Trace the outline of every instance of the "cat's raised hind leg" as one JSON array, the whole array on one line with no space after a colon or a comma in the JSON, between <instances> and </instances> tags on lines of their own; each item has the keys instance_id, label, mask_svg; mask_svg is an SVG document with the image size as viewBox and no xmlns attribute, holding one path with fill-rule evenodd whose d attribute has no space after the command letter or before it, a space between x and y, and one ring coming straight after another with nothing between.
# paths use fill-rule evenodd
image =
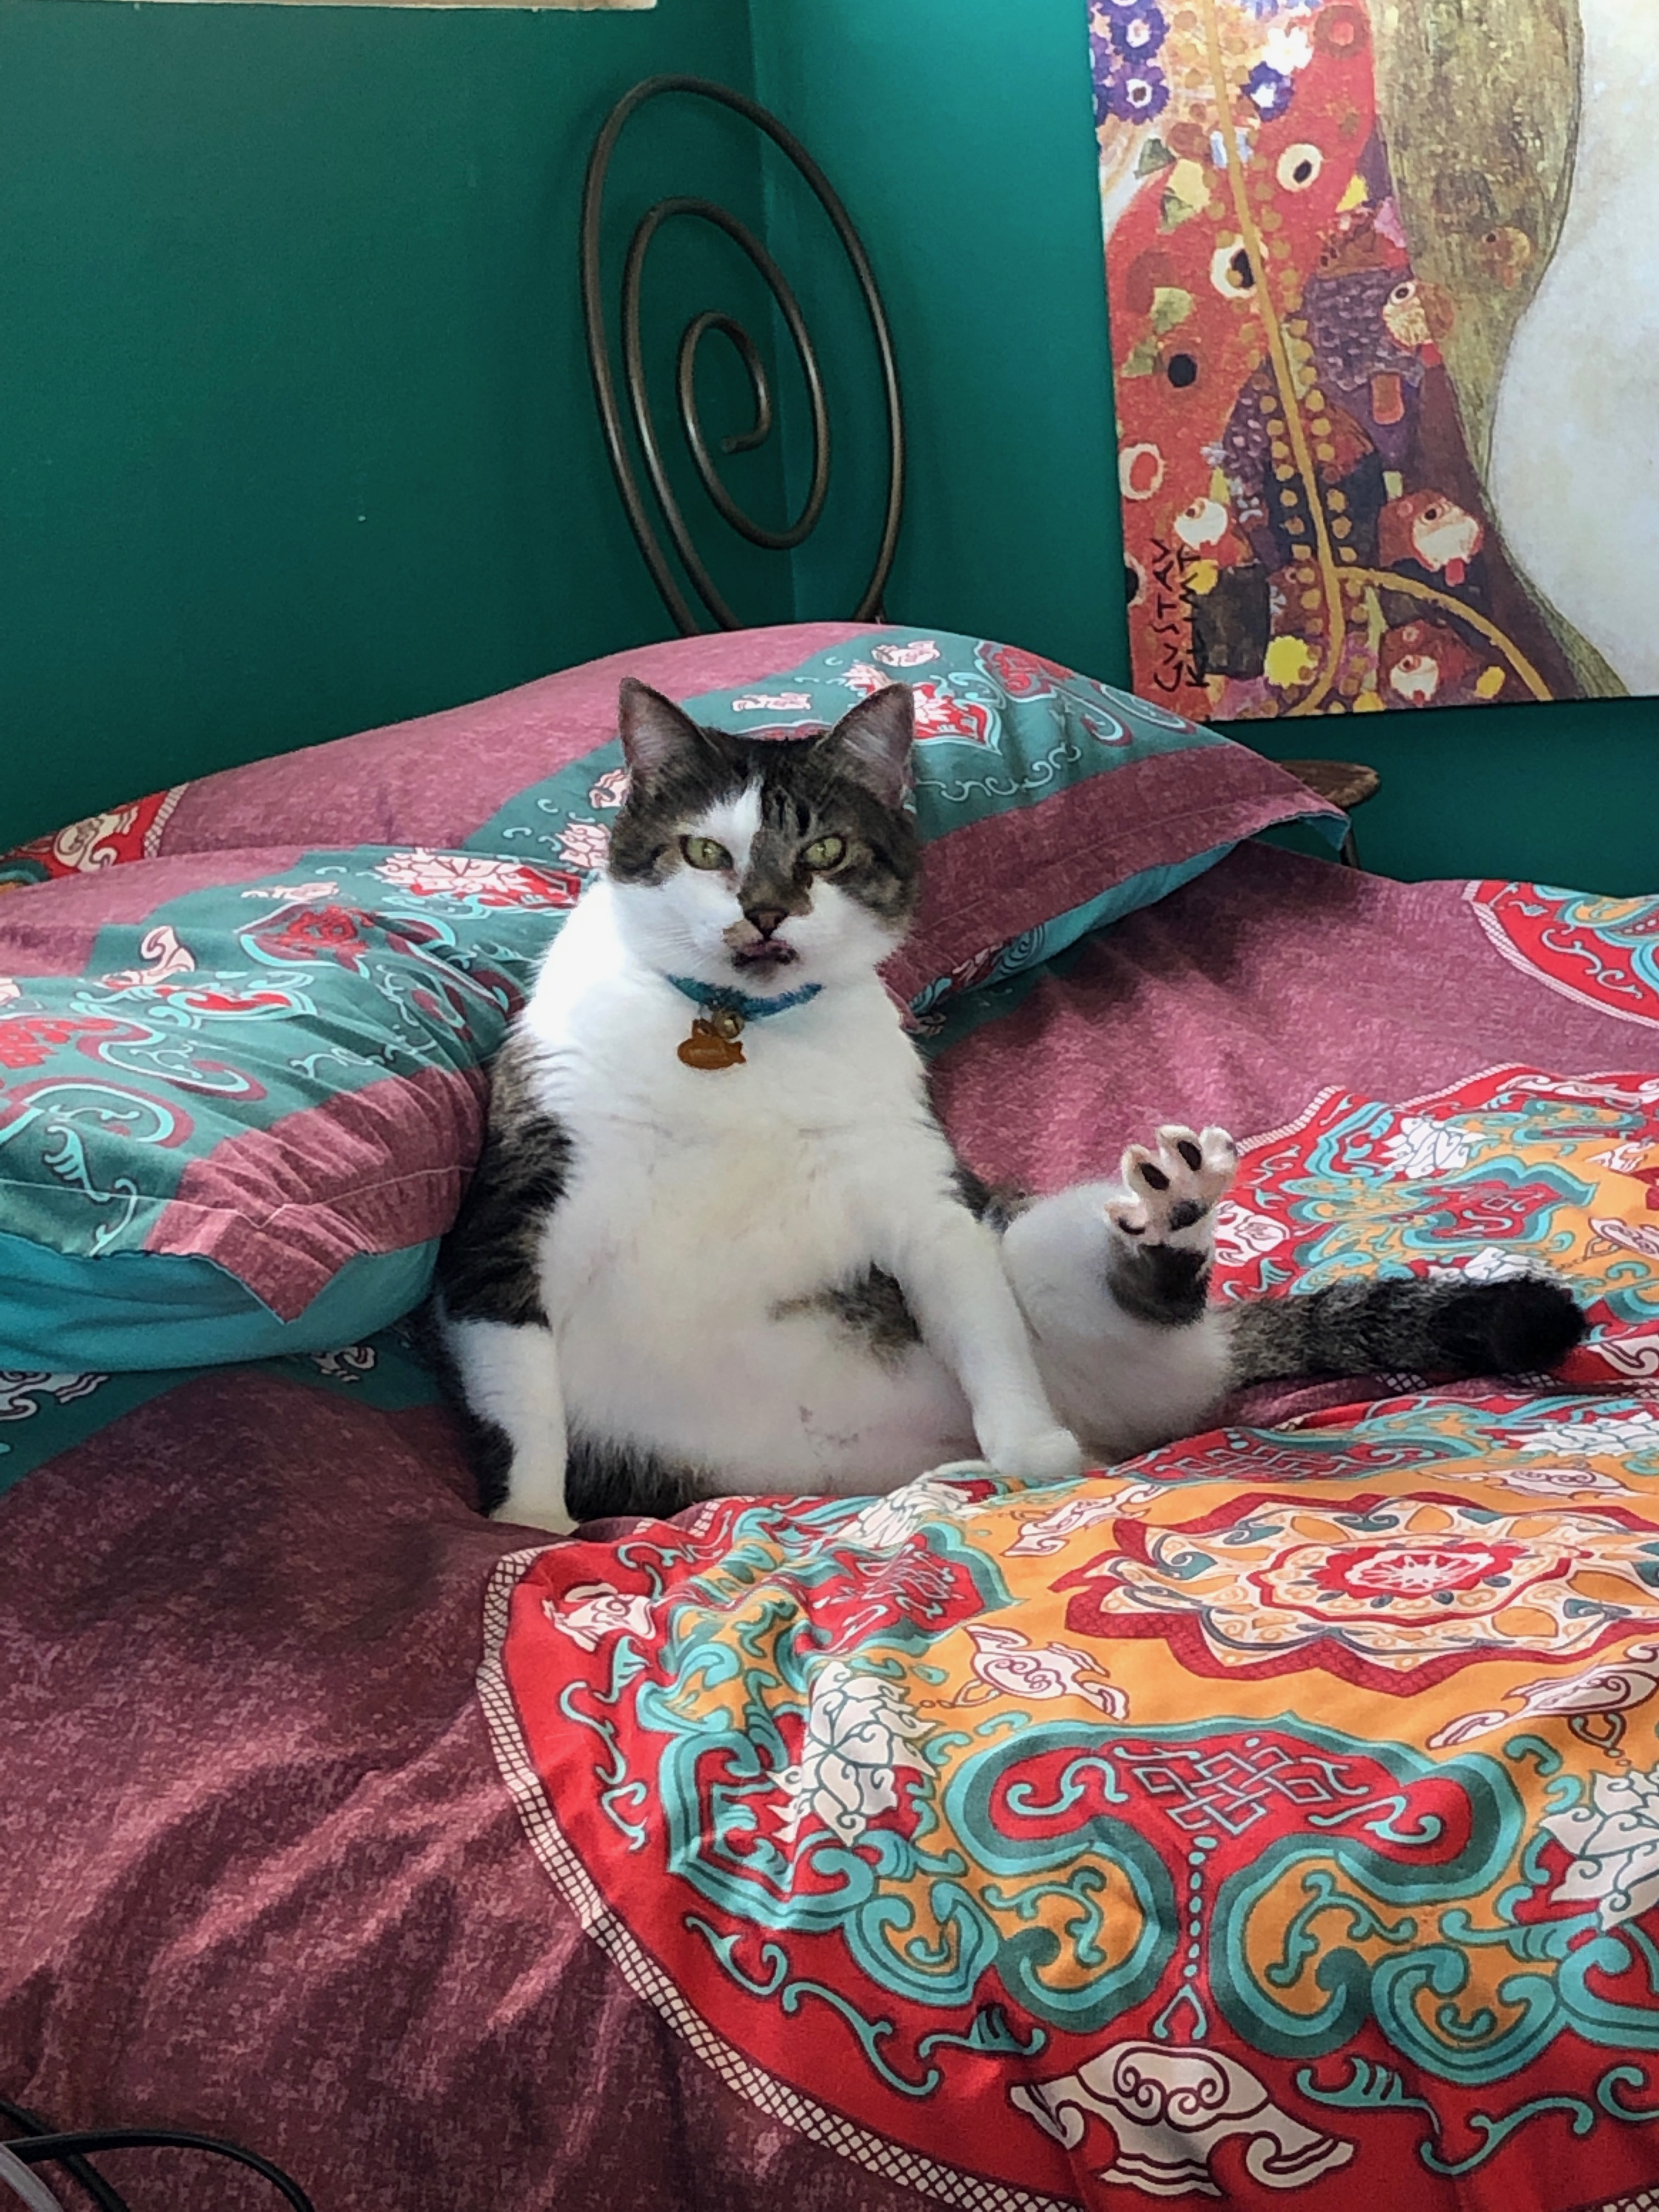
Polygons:
<instances>
[{"instance_id":1,"label":"cat's raised hind leg","mask_svg":"<svg viewBox=\"0 0 1659 2212\"><path fill-rule=\"evenodd\" d=\"M1162 1126L1152 1145L1132 1145L1123 1154L1120 1180L1079 1185L1038 1201L1014 1218L1003 1239L1005 1266L1032 1334L1041 1370L1055 1407L1098 1458L1121 1458L1201 1428L1225 1394L1229 1364L1224 1331L1206 1298L1213 1254L1214 1211L1237 1170L1237 1148L1224 1129Z\"/></svg>"},{"instance_id":2,"label":"cat's raised hind leg","mask_svg":"<svg viewBox=\"0 0 1659 2212\"><path fill-rule=\"evenodd\" d=\"M1212 1126L1198 1132L1173 1123L1158 1127L1153 1146L1132 1145L1123 1152L1120 1171L1122 1199L1105 1206L1109 1225L1118 1232L1108 1246L1107 1280L1115 1301L1124 1312L1155 1324L1182 1325L1197 1320L1205 1308L1213 1255L1214 1207L1230 1187L1237 1167L1237 1148L1227 1131Z\"/></svg>"}]
</instances>

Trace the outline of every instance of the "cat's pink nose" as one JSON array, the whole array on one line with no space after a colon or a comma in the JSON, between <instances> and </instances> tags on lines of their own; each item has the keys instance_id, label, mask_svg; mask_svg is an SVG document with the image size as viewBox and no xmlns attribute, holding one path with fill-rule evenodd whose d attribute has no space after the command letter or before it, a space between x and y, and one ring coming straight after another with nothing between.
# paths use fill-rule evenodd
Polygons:
<instances>
[{"instance_id":1,"label":"cat's pink nose","mask_svg":"<svg viewBox=\"0 0 1659 2212\"><path fill-rule=\"evenodd\" d=\"M787 917L787 909L767 907L752 907L744 908L745 917L763 938L770 939Z\"/></svg>"}]
</instances>

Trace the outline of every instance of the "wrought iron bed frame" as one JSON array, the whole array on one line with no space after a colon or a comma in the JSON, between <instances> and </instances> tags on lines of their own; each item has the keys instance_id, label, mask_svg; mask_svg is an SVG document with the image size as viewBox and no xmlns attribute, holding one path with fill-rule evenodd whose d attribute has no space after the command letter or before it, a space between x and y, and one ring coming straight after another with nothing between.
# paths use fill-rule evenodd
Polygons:
<instances>
[{"instance_id":1,"label":"wrought iron bed frame","mask_svg":"<svg viewBox=\"0 0 1659 2212\"><path fill-rule=\"evenodd\" d=\"M821 364L795 293L770 252L743 222L706 197L673 196L653 204L635 226L622 269L621 333L626 417L618 391L606 316L602 252L605 186L617 143L630 118L648 101L667 94L689 94L732 109L762 131L793 164L822 206L852 266L876 346L886 421L887 484L876 561L849 618L879 620L902 518L906 440L897 370L887 318L866 251L837 194L805 148L774 116L750 99L716 82L685 75L659 75L635 85L611 110L593 146L585 179L580 228L580 271L587 350L605 438L629 521L659 590L683 635L709 629L689 596L657 529L658 514L685 576L715 628L733 629L744 626L708 572L670 481L664 444L652 415L639 313L645 261L658 232L680 217L712 225L740 248L766 283L789 334L806 388L812 459L805 495L794 520L778 530L758 522L734 500L721 477L698 410L696 386L698 349L712 331L729 340L747 374L755 411L752 425L719 441L726 454L756 450L766 443L776 423L773 386L759 347L742 322L720 311L695 315L681 331L675 362L678 422L701 484L719 516L750 544L769 551L789 553L806 542L822 518L830 485L832 436ZM630 418L657 514L635 469L627 425Z\"/></svg>"}]
</instances>

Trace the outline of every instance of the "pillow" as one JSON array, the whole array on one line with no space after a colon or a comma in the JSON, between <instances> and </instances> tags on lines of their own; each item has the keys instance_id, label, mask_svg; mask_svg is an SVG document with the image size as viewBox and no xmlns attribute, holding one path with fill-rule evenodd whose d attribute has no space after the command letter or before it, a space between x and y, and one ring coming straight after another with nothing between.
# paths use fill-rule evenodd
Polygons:
<instances>
[{"instance_id":1,"label":"pillow","mask_svg":"<svg viewBox=\"0 0 1659 2212\"><path fill-rule=\"evenodd\" d=\"M483 1064L500 1045L554 924L580 895L579 877L522 862L368 848L151 860L52 884L0 902L0 963L33 973L0 975L0 1370L123 1372L329 1349L386 1324L418 1301L482 1139L487 1092Z\"/></svg>"},{"instance_id":2,"label":"pillow","mask_svg":"<svg viewBox=\"0 0 1659 2212\"><path fill-rule=\"evenodd\" d=\"M897 677L915 684L919 722L915 807L929 857L919 925L888 972L923 1027L1204 869L1255 830L1305 817L1341 831L1343 817L1271 763L1214 734L1014 647L894 626L814 625L659 645L567 672L490 702L207 778L34 841L1 865L0 1011L0 1368L120 1372L323 1350L380 1329L419 1300L482 1139L485 1073L550 933L603 861L625 776L614 726L618 678L631 672L684 700L694 715L750 733L794 734L833 722L854 699Z\"/></svg>"},{"instance_id":3,"label":"pillow","mask_svg":"<svg viewBox=\"0 0 1659 2212\"><path fill-rule=\"evenodd\" d=\"M896 988L922 1012L964 989L1020 971L1215 864L1243 837L1295 819L1322 824L1334 846L1345 828L1341 814L1272 762L1182 718L1018 648L941 631L853 624L809 624L679 640L611 656L477 704L222 773L73 826L0 860L0 884L107 866L142 855L210 851L282 841L349 846L363 840L524 857L586 874L603 866L608 815L622 800L623 769L615 734L617 684L629 673L682 701L696 717L750 732L795 733L834 721L858 697L890 679L913 683L918 704L916 816L929 855L917 928L888 970Z\"/></svg>"}]
</instances>

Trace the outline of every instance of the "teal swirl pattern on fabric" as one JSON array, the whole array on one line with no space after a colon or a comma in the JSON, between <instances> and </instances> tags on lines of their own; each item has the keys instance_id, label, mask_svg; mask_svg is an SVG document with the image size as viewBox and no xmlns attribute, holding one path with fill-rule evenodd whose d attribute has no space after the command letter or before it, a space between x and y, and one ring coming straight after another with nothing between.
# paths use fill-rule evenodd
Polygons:
<instances>
[{"instance_id":1,"label":"teal swirl pattern on fabric","mask_svg":"<svg viewBox=\"0 0 1659 2212\"><path fill-rule=\"evenodd\" d=\"M1520 2175L1553 2174L1551 2212L1640 2176L1649 2114L1659 2109L1659 1398L1638 1392L1466 1389L1343 1407L1276 1431L1220 1430L1076 1483L1032 1491L964 1466L873 1502L729 1501L702 1508L693 1528L641 1528L622 1551L569 1541L501 1569L486 1703L550 1869L605 1899L611 1952L641 1992L684 1991L750 2094L798 2100L833 2079L838 2111L945 2174L985 2176L988 2207L1049 2198L1106 2206L1133 2174L1156 2196L1226 2190L1253 2206L1293 2188L1322 2212L1368 2174L1381 2203L1508 2212Z\"/></svg>"},{"instance_id":2,"label":"teal swirl pattern on fabric","mask_svg":"<svg viewBox=\"0 0 1659 2212\"><path fill-rule=\"evenodd\" d=\"M582 888L574 873L460 854L364 848L307 853L281 871L249 875L162 899L137 923L104 926L81 974L0 978L0 1169L6 1200L0 1248L0 1363L16 1370L118 1370L326 1349L388 1325L417 1300L482 1131L485 1062L499 1047L550 934Z\"/></svg>"},{"instance_id":3,"label":"teal swirl pattern on fabric","mask_svg":"<svg viewBox=\"0 0 1659 2212\"><path fill-rule=\"evenodd\" d=\"M1565 995L1646 1028L1659 1027L1659 896L1608 898L1525 883L1480 880L1470 883L1464 892L1483 931L1505 960Z\"/></svg>"}]
</instances>

